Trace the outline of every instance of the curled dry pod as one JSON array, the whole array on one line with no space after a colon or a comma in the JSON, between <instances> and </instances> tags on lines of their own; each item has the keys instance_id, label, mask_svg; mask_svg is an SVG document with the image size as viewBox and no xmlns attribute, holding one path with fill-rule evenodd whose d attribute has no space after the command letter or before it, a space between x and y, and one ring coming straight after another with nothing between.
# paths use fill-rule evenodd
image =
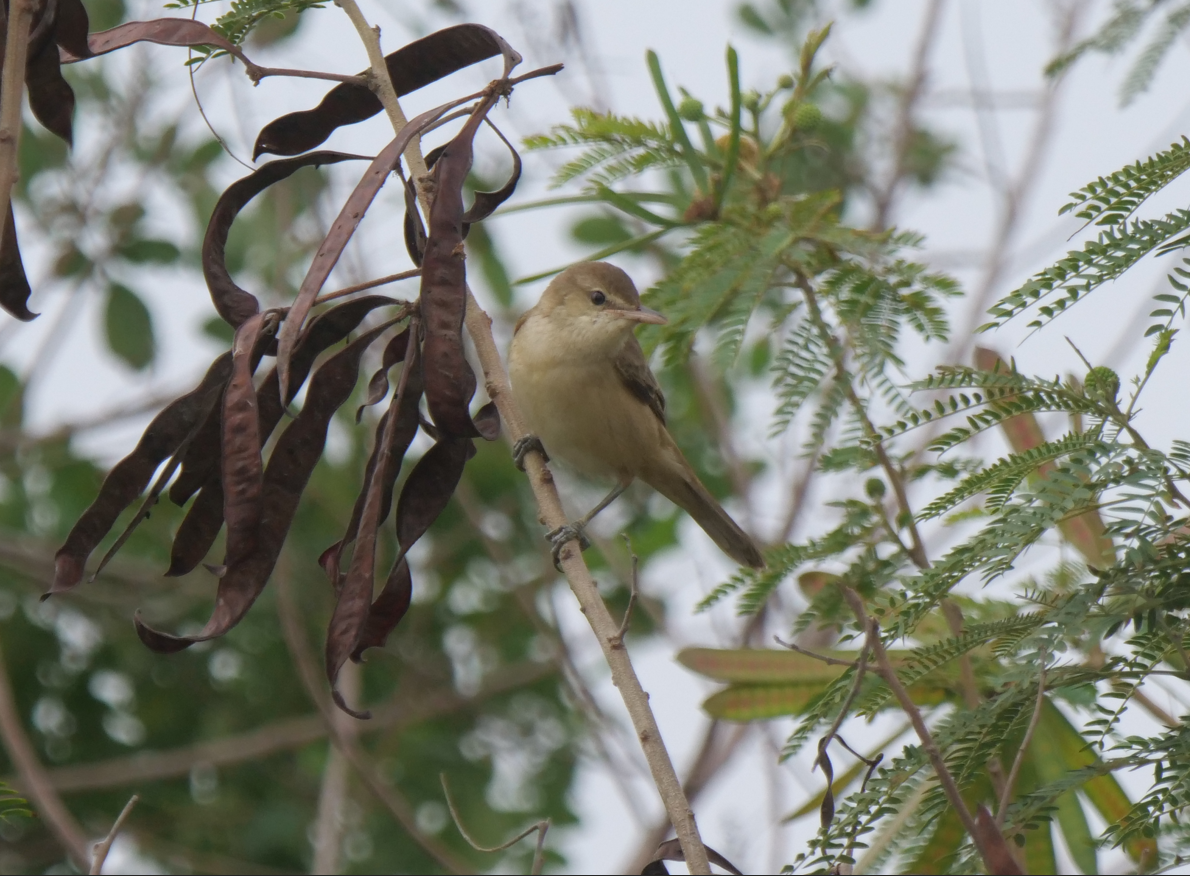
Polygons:
<instances>
[{"instance_id":1,"label":"curled dry pod","mask_svg":"<svg viewBox=\"0 0 1190 876\"><path fill-rule=\"evenodd\" d=\"M29 310L27 304L31 291L24 269L18 243L11 204L4 220L3 230L0 234L0 306L11 315L23 321L29 321L39 316Z\"/></svg>"},{"instance_id":2,"label":"curled dry pod","mask_svg":"<svg viewBox=\"0 0 1190 876\"><path fill-rule=\"evenodd\" d=\"M349 708L337 690L336 683L341 667L356 650L370 610L374 581L376 540L379 528L389 512L393 487L405 453L418 428L418 405L421 394L421 374L417 342L418 326L413 323L408 332L415 342L408 345L405 368L380 432L369 465L371 477L367 478L346 536L321 559L336 588L338 597L329 627L326 648L326 669L334 700L344 710L358 717L368 717ZM340 584L338 566L342 546L354 538L356 545L346 579Z\"/></svg>"},{"instance_id":3,"label":"curled dry pod","mask_svg":"<svg viewBox=\"0 0 1190 876\"><path fill-rule=\"evenodd\" d=\"M398 97L411 93L452 73L494 56L512 51L494 31L477 24L460 24L430 34L386 56L386 65ZM254 149L254 160L262 154L293 155L315 148L327 139L338 127L364 121L380 112L383 106L366 86L344 83L334 87L314 109L287 114L271 122L260 131Z\"/></svg>"},{"instance_id":4,"label":"curled dry pod","mask_svg":"<svg viewBox=\"0 0 1190 876\"><path fill-rule=\"evenodd\" d=\"M265 314L259 313L250 317L237 328L232 350L233 363L231 377L223 397L221 450L224 515L228 528L226 565L231 566L239 563L255 550L262 511L263 469L257 395L253 379L253 351L265 327Z\"/></svg>"},{"instance_id":5,"label":"curled dry pod","mask_svg":"<svg viewBox=\"0 0 1190 876\"><path fill-rule=\"evenodd\" d=\"M201 491L178 529L171 551L171 564L166 576L179 576L192 572L207 554L223 524L223 498L221 472L221 428L215 431L209 454L191 458L189 451L195 448L194 441L188 450L178 482L201 482ZM348 336L368 314L380 306L399 304L388 296L372 295L350 300L323 312L311 322L296 348L293 360L294 383L287 404L303 384L315 359L326 350ZM258 392L260 438L263 444L270 437L283 415L283 406L278 393L278 375L273 368L262 383ZM221 427L222 407L217 410Z\"/></svg>"},{"instance_id":6,"label":"curled dry pod","mask_svg":"<svg viewBox=\"0 0 1190 876\"><path fill-rule=\"evenodd\" d=\"M108 30L92 34L87 37L86 52L80 55L77 40L59 41L61 63L72 63L108 53L142 41L171 46L186 47L208 46L228 53L237 57L246 64L251 64L240 48L202 23L191 19L177 18L166 18L153 20L129 22Z\"/></svg>"},{"instance_id":7,"label":"curled dry pod","mask_svg":"<svg viewBox=\"0 0 1190 876\"><path fill-rule=\"evenodd\" d=\"M216 358L197 388L170 404L153 419L134 450L114 467L105 479L98 496L80 518L55 556L55 577L49 593L53 594L72 588L81 580L87 558L111 528L120 514L141 494L159 465L177 450L196 426L205 412L213 394L220 394L231 373L231 353Z\"/></svg>"},{"instance_id":8,"label":"curled dry pod","mask_svg":"<svg viewBox=\"0 0 1190 876\"><path fill-rule=\"evenodd\" d=\"M225 247L231 227L239 213L252 199L266 188L287 178L302 167L330 165L348 160L367 160L360 156L335 152L318 152L292 159L269 162L247 176L231 184L220 197L211 215L202 246L202 261L203 271L214 306L221 317L234 329L259 310L259 304L255 296L239 287L232 279L226 265Z\"/></svg>"},{"instance_id":9,"label":"curled dry pod","mask_svg":"<svg viewBox=\"0 0 1190 876\"><path fill-rule=\"evenodd\" d=\"M138 635L148 647L161 653L174 653L196 643L223 635L240 621L262 591L275 565L309 477L322 454L330 421L336 410L347 401L357 381L360 359L370 344L392 325L387 323L364 334L333 356L314 373L303 409L279 438L263 475L263 511L255 550L227 568L226 572L219 580L215 609L203 630L194 636L177 636L157 631L143 622L138 615L135 619Z\"/></svg>"}]
</instances>

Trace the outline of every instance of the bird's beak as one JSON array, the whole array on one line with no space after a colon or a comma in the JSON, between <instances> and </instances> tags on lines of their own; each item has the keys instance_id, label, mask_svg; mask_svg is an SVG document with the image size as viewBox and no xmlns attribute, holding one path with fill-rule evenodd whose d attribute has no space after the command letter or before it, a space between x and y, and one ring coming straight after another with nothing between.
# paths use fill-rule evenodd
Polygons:
<instances>
[{"instance_id":1,"label":"bird's beak","mask_svg":"<svg viewBox=\"0 0 1190 876\"><path fill-rule=\"evenodd\" d=\"M609 312L620 318L635 322L650 324L662 325L667 324L668 320L661 313L646 307L642 306L636 310L615 310Z\"/></svg>"}]
</instances>

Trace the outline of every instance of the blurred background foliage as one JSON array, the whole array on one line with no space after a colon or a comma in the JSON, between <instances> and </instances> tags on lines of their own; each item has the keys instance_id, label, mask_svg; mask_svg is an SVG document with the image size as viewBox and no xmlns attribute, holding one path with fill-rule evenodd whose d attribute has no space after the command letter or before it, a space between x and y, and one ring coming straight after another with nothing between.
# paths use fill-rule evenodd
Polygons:
<instances>
[{"instance_id":1,"label":"blurred background foliage","mask_svg":"<svg viewBox=\"0 0 1190 876\"><path fill-rule=\"evenodd\" d=\"M140 861L178 872L435 872L438 866L357 780L338 788L327 735L296 664L317 656L332 602L317 556L343 533L369 449L371 429L353 425L356 403L343 406L329 451L311 480L276 577L246 620L225 638L164 659L148 652L134 636L131 613L180 630L199 627L210 608L213 580L203 569L177 580L161 578L181 510L164 501L102 574L67 598L38 601L51 576L53 551L98 489L105 469L76 446L89 422L40 435L24 429L24 411L33 394L53 391L43 372L80 309L57 302L98 300L96 327L113 357L131 371L151 373L163 349L143 292L163 268L199 275L200 236L231 162L218 141L190 135L193 104L164 106L150 66L100 59L66 69L89 135L73 155L33 124L22 133L18 198L23 234L53 267L37 301L52 304L54 327L29 365L0 369L0 638L17 706L58 790L90 835L102 835L134 789L141 795L133 835ZM450 506L415 552L415 604L385 650L372 655L357 681L376 718L355 728L376 772L407 798L419 832L439 838L477 870L527 871L531 850L525 843L497 856L472 851L450 824L438 779L444 772L470 833L493 844L534 818L575 826L574 796L581 758L599 762L612 774L632 767L559 630L555 600L569 598L551 567L529 490L502 444L482 445ZM669 130L591 112L528 141L530 148L601 142L630 163L623 173L571 184L562 200L587 206L569 228L574 241L597 257L629 252L671 277L653 293L680 330L693 274L682 257L721 216L753 214L774 222L769 206L821 203L811 237L919 283L921 335L941 336L935 299L956 292L945 278L908 269L891 245L911 251L912 237L886 237L899 196L936 186L958 170L963 155L954 139L902 112L914 81L861 80L844 70L822 79L802 48L823 15L816 0L773 0L738 5L739 22L789 51L789 73L764 93L738 91L734 106L710 107L671 83L673 109L696 135L676 146ZM801 386L791 365L784 385L777 333L743 331L752 306L742 312L691 313L687 331L648 337L672 354L657 358L673 433L711 491L745 497L767 470L723 440L741 396L773 383L791 399L786 426L804 403L826 413L808 451L814 460L838 414L843 384ZM324 229L327 177L305 169L254 202L238 221L228 247L228 268L268 304L288 301ZM839 680L794 661L767 675L731 670L730 655L683 653L684 664L729 686L706 704L712 719L702 754L718 749L722 719L741 721L801 713ZM468 238L471 274L505 334L519 313L514 276L494 234L477 224ZM0 872L72 872L41 822L16 814L0 819ZM623 529L643 562L679 544L676 510L635 491L619 501ZM1048 731L1022 772L1022 793L1056 780L1052 767L1084 767L1069 721L1054 707L1045 713ZM631 562L621 541L598 539L588 556L614 614L627 607ZM904 855L909 872L942 872L957 860L962 834L945 817ZM1057 807L1063 841L1081 870L1098 867L1083 807L1072 791ZM835 505L854 544L878 529L882 484ZM333 10L293 14L263 17L248 40L280 45ZM863 367L877 393L888 389L901 338L873 337ZM667 639L665 602L645 597L632 619L632 647ZM766 609L743 625L739 645L764 646L766 629L788 632L793 618L787 603ZM1080 798L1104 820L1129 804L1118 785L1101 781ZM875 465L857 441L846 442L822 465L826 475ZM86 0L94 32L125 19L121 0ZM439 2L423 10L428 29L466 18L461 6ZM919 691L923 703L958 702L958 683L947 679ZM760 309L775 327L794 313L790 299L768 296ZM919 478L955 479L969 470L962 461L916 469ZM964 606L975 621L994 624L1013 612L1007 605ZM1051 837L1027 847L1031 867L1052 866L1055 843ZM193 326L213 349L230 339L215 318ZM880 0L834 5L837 29ZM148 398L103 422L144 415L166 400ZM826 623L800 640L826 649L836 640ZM643 171L649 190L627 192L616 183ZM1002 744L1008 761L1025 731L1016 724ZM822 580L801 578L804 597L822 596ZM796 503L777 541L787 541L802 510ZM551 60L570 61L575 46L560 41ZM1126 45L1105 40L1072 46L1072 52ZM708 323L720 344L694 343ZM319 836L331 836L334 849L316 858ZM11 781L13 766L0 755L0 780ZM821 800L812 799L790 817L811 815ZM251 19L260 5L244 2L236 14ZM814 608L830 621L833 609L819 597ZM553 841L547 868L564 864ZM635 853L627 847L608 851L616 862ZM559 183L583 176L562 166ZM550 206L512 203L506 212ZM651 58L656 82L666 59ZM923 634L946 638L941 622ZM880 404L900 404L891 389ZM495 188L476 174L475 189Z\"/></svg>"}]
</instances>

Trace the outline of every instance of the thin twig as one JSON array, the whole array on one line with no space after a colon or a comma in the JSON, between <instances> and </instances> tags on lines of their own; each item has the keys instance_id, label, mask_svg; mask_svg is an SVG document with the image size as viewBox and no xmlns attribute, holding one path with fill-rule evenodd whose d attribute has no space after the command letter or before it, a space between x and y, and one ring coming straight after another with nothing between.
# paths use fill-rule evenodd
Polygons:
<instances>
[{"instance_id":1,"label":"thin twig","mask_svg":"<svg viewBox=\"0 0 1190 876\"><path fill-rule=\"evenodd\" d=\"M461 817L450 794L445 773L440 773L440 781L450 814L456 827L465 840L476 850L487 853L493 853L506 850L530 834L536 831L538 835L531 872L535 876L540 876L544 860L544 843L551 821L547 819L538 822L500 845L488 847L477 842L464 828Z\"/></svg>"},{"instance_id":2,"label":"thin twig","mask_svg":"<svg viewBox=\"0 0 1190 876\"><path fill-rule=\"evenodd\" d=\"M262 79L275 76L324 80L368 87L368 82L366 78L358 75L331 73L298 69L263 67L252 64L246 66L245 71L254 84L258 84Z\"/></svg>"},{"instance_id":3,"label":"thin twig","mask_svg":"<svg viewBox=\"0 0 1190 876\"><path fill-rule=\"evenodd\" d=\"M16 0L9 4L4 60L0 82L0 222L4 220L11 206L12 189L18 178L17 156L22 123L22 109L29 33L36 6L36 0Z\"/></svg>"},{"instance_id":4,"label":"thin twig","mask_svg":"<svg viewBox=\"0 0 1190 876\"><path fill-rule=\"evenodd\" d=\"M986 866L990 866L992 856L983 839L974 817L962 797L961 793L925 723L923 716L898 678L880 638L880 629L877 621L870 619L857 592L848 586L841 586L840 590L860 625L864 629L876 659L882 677L909 718L947 798L976 847Z\"/></svg>"},{"instance_id":5,"label":"thin twig","mask_svg":"<svg viewBox=\"0 0 1190 876\"><path fill-rule=\"evenodd\" d=\"M107 836L99 843L95 845L93 858L89 873L93 876L101 874L106 859L115 840L139 799L138 794L133 794L130 798L117 818Z\"/></svg>"},{"instance_id":6,"label":"thin twig","mask_svg":"<svg viewBox=\"0 0 1190 876\"><path fill-rule=\"evenodd\" d=\"M1007 778L999 800L995 820L996 827L1002 829L1007 808L1012 797L1016 782L1035 731L1039 723L1045 701L1046 659L1045 649L1039 651L1040 665L1037 696L1034 710L1022 741Z\"/></svg>"},{"instance_id":7,"label":"thin twig","mask_svg":"<svg viewBox=\"0 0 1190 876\"><path fill-rule=\"evenodd\" d=\"M572 543L561 550L561 567L603 651L615 685L625 703L660 796L684 850L691 874L710 874L710 867L692 810L662 738L646 694L634 670L626 648L612 646L617 628L580 553ZM491 319L468 288L464 319L484 375L488 397L496 404L511 444L528 434L512 395L506 372L492 334ZM398 134L406 123L381 52L378 33L367 23L354 0L334 0L349 15L367 49L372 71L372 86ZM540 453L529 452L524 465L544 524L552 530L568 522L553 480ZM404 155L415 181L427 173L418 137L413 137ZM557 72L560 65L526 73L510 83ZM419 198L428 215L429 205L424 186L419 186Z\"/></svg>"},{"instance_id":8,"label":"thin twig","mask_svg":"<svg viewBox=\"0 0 1190 876\"><path fill-rule=\"evenodd\" d=\"M91 860L90 847L83 831L52 786L23 727L15 702L1 647L0 648L0 737L11 761L16 767L22 793L30 799L39 815L80 870L88 867Z\"/></svg>"},{"instance_id":9,"label":"thin twig","mask_svg":"<svg viewBox=\"0 0 1190 876\"><path fill-rule=\"evenodd\" d=\"M873 231L882 231L886 228L895 195L905 177L914 134L913 125L915 111L924 92L928 73L928 60L931 48L938 30L942 0L932 0L926 10L914 52L914 64L908 85L903 92L898 112L894 140L894 161L893 168L886 186L876 197L876 208L871 227Z\"/></svg>"},{"instance_id":10,"label":"thin twig","mask_svg":"<svg viewBox=\"0 0 1190 876\"><path fill-rule=\"evenodd\" d=\"M639 592L639 558L632 550L630 537L625 533L623 538L629 550L631 566L630 575L630 591L629 600L619 628L612 641L613 647L623 648L623 640L629 626L632 612L637 600Z\"/></svg>"},{"instance_id":11,"label":"thin twig","mask_svg":"<svg viewBox=\"0 0 1190 876\"><path fill-rule=\"evenodd\" d=\"M849 668L853 668L857 666L857 662L844 660L817 653L791 642L786 642L779 637L774 635L774 640L778 645L801 654L811 657L828 665L841 666Z\"/></svg>"},{"instance_id":12,"label":"thin twig","mask_svg":"<svg viewBox=\"0 0 1190 876\"><path fill-rule=\"evenodd\" d=\"M322 304L359 292L385 285L402 280L421 276L421 269L417 268L349 286L320 296L315 301L313 307Z\"/></svg>"}]
</instances>

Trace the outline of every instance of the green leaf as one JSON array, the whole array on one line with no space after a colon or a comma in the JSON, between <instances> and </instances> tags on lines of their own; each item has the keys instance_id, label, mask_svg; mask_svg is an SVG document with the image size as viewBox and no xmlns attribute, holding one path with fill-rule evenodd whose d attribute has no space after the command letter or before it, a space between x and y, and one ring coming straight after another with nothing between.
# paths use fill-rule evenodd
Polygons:
<instances>
[{"instance_id":1,"label":"green leaf","mask_svg":"<svg viewBox=\"0 0 1190 876\"><path fill-rule=\"evenodd\" d=\"M705 170L690 140L666 86L658 57L654 51L649 50L646 57L651 76L659 98L669 120L671 133L681 152L700 192L704 193L708 192L708 182Z\"/></svg>"},{"instance_id":2,"label":"green leaf","mask_svg":"<svg viewBox=\"0 0 1190 876\"><path fill-rule=\"evenodd\" d=\"M134 263L149 263L168 264L177 260L180 255L178 247L169 241L157 239L136 239L123 244L117 251L120 256Z\"/></svg>"},{"instance_id":3,"label":"green leaf","mask_svg":"<svg viewBox=\"0 0 1190 876\"><path fill-rule=\"evenodd\" d=\"M118 283L112 283L109 287L105 315L105 329L109 350L135 370L144 370L152 361L155 354L155 343L151 316L146 306L132 290Z\"/></svg>"}]
</instances>

